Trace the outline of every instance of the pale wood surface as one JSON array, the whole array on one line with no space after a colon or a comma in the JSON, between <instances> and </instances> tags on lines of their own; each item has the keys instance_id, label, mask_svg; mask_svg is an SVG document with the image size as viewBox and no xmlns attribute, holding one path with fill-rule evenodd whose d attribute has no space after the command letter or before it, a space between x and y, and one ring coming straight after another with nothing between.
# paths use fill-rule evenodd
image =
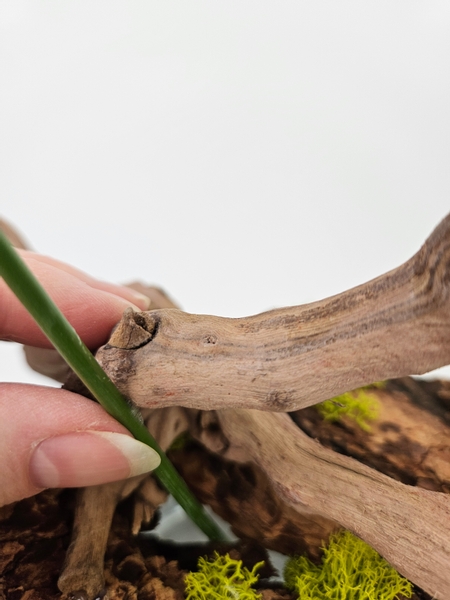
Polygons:
<instances>
[{"instance_id":1,"label":"pale wood surface","mask_svg":"<svg viewBox=\"0 0 450 600\"><path fill-rule=\"evenodd\" d=\"M423 373L450 363L450 214L436 229L416 255L402 266L372 281L336 296L311 304L275 310L251 317L235 319L188 314L175 309L168 309L137 313L128 312L108 344L98 351L97 358L122 392L140 407L152 407L178 405L201 409L245 408L285 412L308 406L363 385L390 378Z\"/></svg>"},{"instance_id":2,"label":"pale wood surface","mask_svg":"<svg viewBox=\"0 0 450 600\"><path fill-rule=\"evenodd\" d=\"M236 409L229 411L220 411L219 419L224 432L234 447L244 449L249 458L264 470L280 497L287 503L303 512L308 510L336 521L362 538L379 552L402 574L438 599L447 600L450 596L450 496L402 484L352 459L333 452L307 436L284 414Z\"/></svg>"}]
</instances>

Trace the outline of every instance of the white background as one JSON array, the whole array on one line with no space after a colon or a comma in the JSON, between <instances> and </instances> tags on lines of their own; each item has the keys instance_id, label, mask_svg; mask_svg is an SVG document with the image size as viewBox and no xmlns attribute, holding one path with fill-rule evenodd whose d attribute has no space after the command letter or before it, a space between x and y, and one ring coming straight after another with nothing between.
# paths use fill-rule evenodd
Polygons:
<instances>
[{"instance_id":1,"label":"white background","mask_svg":"<svg viewBox=\"0 0 450 600\"><path fill-rule=\"evenodd\" d=\"M241 317L278 306L309 302L345 290L399 265L412 255L450 208L450 2L406 1L193 1L0 0L0 214L20 228L34 249L70 263L98 277L119 283L139 279L163 286L187 311ZM39 377L24 368L19 349L4 342L0 344L0 373L4 380L40 381Z\"/></svg>"}]
</instances>

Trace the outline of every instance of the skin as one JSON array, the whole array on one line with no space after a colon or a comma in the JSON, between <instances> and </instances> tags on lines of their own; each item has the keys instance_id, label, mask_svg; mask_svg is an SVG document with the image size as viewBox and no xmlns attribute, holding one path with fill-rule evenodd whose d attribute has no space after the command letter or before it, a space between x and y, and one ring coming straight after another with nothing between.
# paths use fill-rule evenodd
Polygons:
<instances>
[{"instance_id":1,"label":"skin","mask_svg":"<svg viewBox=\"0 0 450 600\"><path fill-rule=\"evenodd\" d=\"M51 482L68 488L107 482L136 474L136 452L129 458L129 433L97 404L65 390L17 383L0 383L0 489L0 506L34 495L46 487L45 482ZM71 267L55 260L22 250L22 256L89 348L94 349L106 342L113 326L119 321L124 310L131 306L140 310L148 309L148 302L127 288L98 281ZM4 282L0 280L0 339L46 348L52 346ZM91 432L112 432L121 436L99 435ZM78 454L79 440L84 451ZM142 470L142 455L138 467ZM86 453L93 459L86 461ZM42 468L48 463L50 469ZM133 439L132 444L140 444Z\"/></svg>"}]
</instances>

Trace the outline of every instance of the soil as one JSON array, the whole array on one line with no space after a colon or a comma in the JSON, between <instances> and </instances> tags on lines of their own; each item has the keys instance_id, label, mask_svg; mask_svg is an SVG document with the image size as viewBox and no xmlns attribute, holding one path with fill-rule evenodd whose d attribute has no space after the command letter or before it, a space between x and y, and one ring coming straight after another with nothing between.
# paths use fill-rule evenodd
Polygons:
<instances>
[{"instance_id":1,"label":"soil","mask_svg":"<svg viewBox=\"0 0 450 600\"><path fill-rule=\"evenodd\" d=\"M191 570L195 570L199 556L212 556L215 550L221 553L228 552L232 558L241 559L244 565L251 569L256 562L264 560L266 564L260 572L260 590L264 600L292 600L293 596L277 585L270 586L266 580L274 574L266 551L259 544L250 541L237 544L175 544L147 536L132 536L130 532L130 503L125 501L116 512L110 534L105 559L105 579L109 600L182 600L184 596L184 575ZM2 542L0 550L0 598L7 600L55 600L62 597L57 587L57 580L62 567L69 542L75 495L74 490L47 490L34 497L15 504L0 522L0 538ZM85 600L82 595L75 594L72 600Z\"/></svg>"}]
</instances>

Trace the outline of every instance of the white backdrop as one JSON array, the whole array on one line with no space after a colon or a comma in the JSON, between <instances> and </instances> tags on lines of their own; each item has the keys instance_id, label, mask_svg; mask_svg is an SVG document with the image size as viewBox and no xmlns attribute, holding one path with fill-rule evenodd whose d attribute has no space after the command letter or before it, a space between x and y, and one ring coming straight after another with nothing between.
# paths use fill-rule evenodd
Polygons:
<instances>
[{"instance_id":1,"label":"white backdrop","mask_svg":"<svg viewBox=\"0 0 450 600\"><path fill-rule=\"evenodd\" d=\"M241 317L277 306L303 303L331 295L375 277L408 259L450 209L450 2L444 1L233 1L0 0L0 214L20 228L35 249L68 262L100 278L122 283L136 278L161 285L189 311ZM1 377L7 380L40 381L23 366L20 349L0 342Z\"/></svg>"}]
</instances>

